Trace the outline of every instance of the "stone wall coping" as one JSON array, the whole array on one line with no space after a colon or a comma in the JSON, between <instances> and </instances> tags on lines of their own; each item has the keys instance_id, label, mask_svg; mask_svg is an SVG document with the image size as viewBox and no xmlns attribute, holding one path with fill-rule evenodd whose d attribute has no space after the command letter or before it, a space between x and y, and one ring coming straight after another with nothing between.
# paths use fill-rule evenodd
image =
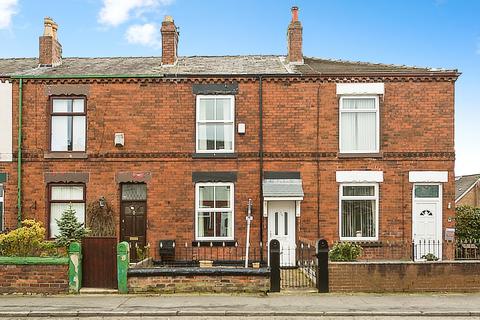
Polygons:
<instances>
[{"instance_id":1,"label":"stone wall coping","mask_svg":"<svg viewBox=\"0 0 480 320\"><path fill-rule=\"evenodd\" d=\"M196 276L200 275L205 276L256 276L265 277L270 275L270 270L267 268L251 269L253 268L238 268L216 267L209 268L187 267L154 267L150 268L143 268L129 269L127 275L135 277L164 276L188 276L186 275Z\"/></svg>"},{"instance_id":2,"label":"stone wall coping","mask_svg":"<svg viewBox=\"0 0 480 320\"><path fill-rule=\"evenodd\" d=\"M361 261L345 262L337 261L335 262L329 261L330 266L331 265L377 265L385 264L388 265L396 264L415 265L438 264L480 264L480 260L461 260L453 261L446 260L448 261Z\"/></svg>"},{"instance_id":3,"label":"stone wall coping","mask_svg":"<svg viewBox=\"0 0 480 320\"><path fill-rule=\"evenodd\" d=\"M69 257L12 257L0 256L0 265L69 265Z\"/></svg>"}]
</instances>

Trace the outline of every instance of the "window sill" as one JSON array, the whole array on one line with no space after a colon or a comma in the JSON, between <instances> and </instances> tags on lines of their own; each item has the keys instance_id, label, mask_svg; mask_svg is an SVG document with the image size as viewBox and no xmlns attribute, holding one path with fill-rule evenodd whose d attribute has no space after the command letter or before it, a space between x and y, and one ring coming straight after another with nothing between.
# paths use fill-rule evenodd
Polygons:
<instances>
[{"instance_id":1,"label":"window sill","mask_svg":"<svg viewBox=\"0 0 480 320\"><path fill-rule=\"evenodd\" d=\"M47 159L87 159L88 157L87 153L85 152L44 152L44 158Z\"/></svg>"},{"instance_id":2,"label":"window sill","mask_svg":"<svg viewBox=\"0 0 480 320\"><path fill-rule=\"evenodd\" d=\"M383 153L381 152L373 152L371 153L338 153L338 158L381 158L383 157Z\"/></svg>"},{"instance_id":3,"label":"window sill","mask_svg":"<svg viewBox=\"0 0 480 320\"><path fill-rule=\"evenodd\" d=\"M223 240L225 241L219 240L210 240L212 241L206 240L195 240L197 241L192 241L192 247L199 247L197 246L204 247L233 247L237 244L235 240Z\"/></svg>"},{"instance_id":4,"label":"window sill","mask_svg":"<svg viewBox=\"0 0 480 320\"><path fill-rule=\"evenodd\" d=\"M382 242L378 240L372 239L374 240L363 240L343 239L339 241L342 242L349 242L354 243L366 248L373 247L380 247L384 246Z\"/></svg>"},{"instance_id":5,"label":"window sill","mask_svg":"<svg viewBox=\"0 0 480 320\"><path fill-rule=\"evenodd\" d=\"M211 158L218 159L234 159L238 158L238 154L236 153L194 153L192 156L193 159L213 159Z\"/></svg>"}]
</instances>

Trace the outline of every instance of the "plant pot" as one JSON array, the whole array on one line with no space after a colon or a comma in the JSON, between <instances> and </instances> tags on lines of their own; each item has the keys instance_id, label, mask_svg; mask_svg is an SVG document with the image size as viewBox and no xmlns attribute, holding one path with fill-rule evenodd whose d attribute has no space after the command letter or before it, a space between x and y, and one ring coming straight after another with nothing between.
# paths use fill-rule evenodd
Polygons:
<instances>
[{"instance_id":1,"label":"plant pot","mask_svg":"<svg viewBox=\"0 0 480 320\"><path fill-rule=\"evenodd\" d=\"M201 260L199 261L200 263L200 268L209 268L213 267L213 261L209 260Z\"/></svg>"}]
</instances>

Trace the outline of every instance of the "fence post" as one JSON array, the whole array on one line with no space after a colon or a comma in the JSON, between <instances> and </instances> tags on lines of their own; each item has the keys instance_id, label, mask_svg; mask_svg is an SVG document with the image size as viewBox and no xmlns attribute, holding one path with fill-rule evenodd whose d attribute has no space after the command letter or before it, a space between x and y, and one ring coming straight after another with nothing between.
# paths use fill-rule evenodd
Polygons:
<instances>
[{"instance_id":1,"label":"fence post","mask_svg":"<svg viewBox=\"0 0 480 320\"><path fill-rule=\"evenodd\" d=\"M69 280L69 291L72 293L78 293L80 290L82 282L82 258L81 247L80 243L76 242L72 242L69 246L68 250L69 262L69 268L68 272Z\"/></svg>"},{"instance_id":2,"label":"fence post","mask_svg":"<svg viewBox=\"0 0 480 320\"><path fill-rule=\"evenodd\" d=\"M118 289L119 293L128 293L127 279L127 275L128 267L130 259L129 252L129 246L128 242L120 242L117 246L117 271Z\"/></svg>"},{"instance_id":3,"label":"fence post","mask_svg":"<svg viewBox=\"0 0 480 320\"><path fill-rule=\"evenodd\" d=\"M329 273L328 266L329 262L328 255L329 251L328 242L324 239L322 239L317 242L317 262L318 268L316 273L317 277L317 288L319 293L329 293Z\"/></svg>"},{"instance_id":4,"label":"fence post","mask_svg":"<svg viewBox=\"0 0 480 320\"><path fill-rule=\"evenodd\" d=\"M269 245L270 251L270 255L269 259L270 263L270 292L280 292L280 244L278 240L275 239L271 240Z\"/></svg>"}]
</instances>

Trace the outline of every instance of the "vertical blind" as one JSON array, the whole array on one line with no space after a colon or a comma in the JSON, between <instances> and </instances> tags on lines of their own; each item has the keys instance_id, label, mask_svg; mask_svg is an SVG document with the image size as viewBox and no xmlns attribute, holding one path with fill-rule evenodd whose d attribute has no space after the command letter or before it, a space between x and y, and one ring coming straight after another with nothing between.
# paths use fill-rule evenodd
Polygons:
<instances>
[{"instance_id":1,"label":"vertical blind","mask_svg":"<svg viewBox=\"0 0 480 320\"><path fill-rule=\"evenodd\" d=\"M371 238L376 237L376 201L378 201L375 186L342 186L341 199L341 236L351 238Z\"/></svg>"},{"instance_id":2,"label":"vertical blind","mask_svg":"<svg viewBox=\"0 0 480 320\"><path fill-rule=\"evenodd\" d=\"M340 100L342 101L341 110L341 151L372 151L377 150L377 120L376 100L373 98L347 98Z\"/></svg>"}]
</instances>

